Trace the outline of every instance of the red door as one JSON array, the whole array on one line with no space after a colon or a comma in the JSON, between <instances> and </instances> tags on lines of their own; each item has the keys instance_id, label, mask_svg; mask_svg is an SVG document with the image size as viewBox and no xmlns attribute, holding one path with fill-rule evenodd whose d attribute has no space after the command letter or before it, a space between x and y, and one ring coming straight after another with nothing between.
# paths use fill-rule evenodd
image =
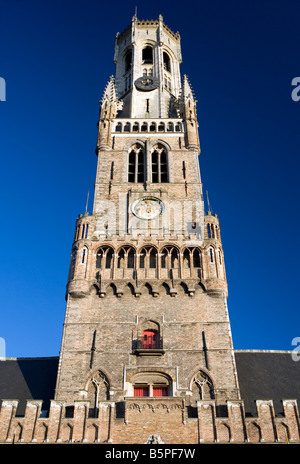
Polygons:
<instances>
[{"instance_id":1,"label":"red door","mask_svg":"<svg viewBox=\"0 0 300 464\"><path fill-rule=\"evenodd\" d=\"M137 397L144 397L149 396L149 388L147 387L134 387L134 396Z\"/></svg>"},{"instance_id":2,"label":"red door","mask_svg":"<svg viewBox=\"0 0 300 464\"><path fill-rule=\"evenodd\" d=\"M158 339L157 332L152 330L148 330L143 332L143 349L154 349L158 347Z\"/></svg>"},{"instance_id":3,"label":"red door","mask_svg":"<svg viewBox=\"0 0 300 464\"><path fill-rule=\"evenodd\" d=\"M159 397L168 396L168 387L153 387L153 397Z\"/></svg>"}]
</instances>

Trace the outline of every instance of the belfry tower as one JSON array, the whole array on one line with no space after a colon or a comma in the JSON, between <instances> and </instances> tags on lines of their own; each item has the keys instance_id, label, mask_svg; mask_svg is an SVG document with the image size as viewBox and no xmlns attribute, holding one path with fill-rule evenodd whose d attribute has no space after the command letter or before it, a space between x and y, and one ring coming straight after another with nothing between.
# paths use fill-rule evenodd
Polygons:
<instances>
[{"instance_id":1,"label":"belfry tower","mask_svg":"<svg viewBox=\"0 0 300 464\"><path fill-rule=\"evenodd\" d=\"M180 74L181 55L180 36L165 25L161 16L155 21L140 21L134 16L131 23L124 32L116 35L114 61L116 66L115 77L109 77L101 102L96 152L98 159L92 214L80 215L77 220L66 295L67 303L55 396L55 402L63 402L69 409L82 402L89 417L104 417L108 408L117 428L120 421L138 429L138 420L147 422L144 415L130 416L130 411L150 409L160 411L148 431L136 439L145 442L150 432L163 438L170 415L164 413L179 409L184 418L197 417L198 404L216 408L219 415L226 409L228 400L240 400L227 304L227 285L218 217L209 212L205 214L198 158L200 151L195 98L187 77ZM126 442L125 435L119 429L119 440Z\"/></svg>"}]
</instances>

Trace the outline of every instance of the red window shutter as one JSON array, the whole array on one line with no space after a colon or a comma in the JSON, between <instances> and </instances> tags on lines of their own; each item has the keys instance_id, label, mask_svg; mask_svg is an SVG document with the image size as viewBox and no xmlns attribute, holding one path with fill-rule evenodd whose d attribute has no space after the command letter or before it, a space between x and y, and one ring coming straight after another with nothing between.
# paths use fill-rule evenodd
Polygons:
<instances>
[{"instance_id":1,"label":"red window shutter","mask_svg":"<svg viewBox=\"0 0 300 464\"><path fill-rule=\"evenodd\" d=\"M149 396L149 391L148 387L134 387L134 396L137 397L142 397Z\"/></svg>"},{"instance_id":2,"label":"red window shutter","mask_svg":"<svg viewBox=\"0 0 300 464\"><path fill-rule=\"evenodd\" d=\"M159 397L168 396L168 387L153 387L153 397Z\"/></svg>"}]
</instances>

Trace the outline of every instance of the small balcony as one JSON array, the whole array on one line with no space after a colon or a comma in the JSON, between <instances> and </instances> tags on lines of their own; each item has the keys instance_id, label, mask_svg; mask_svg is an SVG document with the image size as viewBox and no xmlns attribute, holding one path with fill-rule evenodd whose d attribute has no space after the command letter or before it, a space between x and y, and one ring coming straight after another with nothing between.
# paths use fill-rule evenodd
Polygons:
<instances>
[{"instance_id":1,"label":"small balcony","mask_svg":"<svg viewBox=\"0 0 300 464\"><path fill-rule=\"evenodd\" d=\"M157 336L152 337L144 334L143 336L133 340L132 343L132 349L133 353L139 356L162 356L165 352L163 348L163 339Z\"/></svg>"}]
</instances>

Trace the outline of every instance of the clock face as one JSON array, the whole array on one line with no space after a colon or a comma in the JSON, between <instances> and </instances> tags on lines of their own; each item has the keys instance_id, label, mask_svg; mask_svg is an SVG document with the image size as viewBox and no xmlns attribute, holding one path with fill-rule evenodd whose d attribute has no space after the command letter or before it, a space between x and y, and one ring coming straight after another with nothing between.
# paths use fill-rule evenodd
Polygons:
<instances>
[{"instance_id":1,"label":"clock face","mask_svg":"<svg viewBox=\"0 0 300 464\"><path fill-rule=\"evenodd\" d=\"M145 91L150 91L156 89L159 85L159 80L156 78L145 76L146 77L142 77L138 78L135 82L135 85L138 90Z\"/></svg>"},{"instance_id":2,"label":"clock face","mask_svg":"<svg viewBox=\"0 0 300 464\"><path fill-rule=\"evenodd\" d=\"M143 198L133 203L132 207L132 211L134 215L141 219L145 219L148 220L153 219L157 217L162 213L163 209L163 204L160 200L153 198Z\"/></svg>"}]
</instances>

